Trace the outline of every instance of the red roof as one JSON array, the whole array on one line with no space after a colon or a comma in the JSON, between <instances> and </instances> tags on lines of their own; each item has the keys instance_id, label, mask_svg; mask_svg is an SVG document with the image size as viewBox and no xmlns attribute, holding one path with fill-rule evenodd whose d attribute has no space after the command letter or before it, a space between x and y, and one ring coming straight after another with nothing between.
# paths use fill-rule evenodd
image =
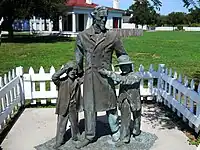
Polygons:
<instances>
[{"instance_id":1,"label":"red roof","mask_svg":"<svg viewBox=\"0 0 200 150\"><path fill-rule=\"evenodd\" d=\"M94 7L98 6L98 4L92 3L90 4L86 3L86 0L68 0L66 3L67 6L76 7L74 6L83 7L96 8ZM116 8L106 7L110 10L120 10L123 11L120 9L114 9Z\"/></svg>"},{"instance_id":2,"label":"red roof","mask_svg":"<svg viewBox=\"0 0 200 150\"><path fill-rule=\"evenodd\" d=\"M89 4L88 3L87 5L86 0L68 0L66 3L67 6L73 6L71 7L75 6L84 7L89 7L94 8L99 5L97 4L93 4L95 3Z\"/></svg>"}]
</instances>

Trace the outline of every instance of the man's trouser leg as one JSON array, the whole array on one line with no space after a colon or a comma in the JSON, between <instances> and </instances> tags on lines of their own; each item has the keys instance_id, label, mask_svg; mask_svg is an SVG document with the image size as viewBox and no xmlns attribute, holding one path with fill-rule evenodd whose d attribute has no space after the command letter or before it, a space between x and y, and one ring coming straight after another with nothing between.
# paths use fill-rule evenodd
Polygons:
<instances>
[{"instance_id":1,"label":"man's trouser leg","mask_svg":"<svg viewBox=\"0 0 200 150\"><path fill-rule=\"evenodd\" d=\"M134 111L132 112L134 121L133 126L133 134L134 136L138 136L141 132L140 128L141 124L141 109L137 111Z\"/></svg>"},{"instance_id":2,"label":"man's trouser leg","mask_svg":"<svg viewBox=\"0 0 200 150\"><path fill-rule=\"evenodd\" d=\"M57 120L57 126L56 141L56 145L60 145L63 144L64 140L64 135L66 131L66 128L68 119L68 115L64 116L62 115L58 115Z\"/></svg>"},{"instance_id":3,"label":"man's trouser leg","mask_svg":"<svg viewBox=\"0 0 200 150\"><path fill-rule=\"evenodd\" d=\"M119 121L117 109L118 108L114 109L113 109L106 112L107 113L108 121L112 134L113 141L115 141L115 142L119 140L120 134L119 125Z\"/></svg>"},{"instance_id":4,"label":"man's trouser leg","mask_svg":"<svg viewBox=\"0 0 200 150\"><path fill-rule=\"evenodd\" d=\"M78 140L78 138L80 131L79 133L78 122L78 113L75 108L73 109L69 109L69 120L71 124L71 130L72 140Z\"/></svg>"},{"instance_id":5,"label":"man's trouser leg","mask_svg":"<svg viewBox=\"0 0 200 150\"><path fill-rule=\"evenodd\" d=\"M84 110L85 122L85 139L75 146L75 147L79 149L86 146L92 141L94 140L96 133L95 135L96 131L96 112L94 111L88 111Z\"/></svg>"},{"instance_id":6,"label":"man's trouser leg","mask_svg":"<svg viewBox=\"0 0 200 150\"><path fill-rule=\"evenodd\" d=\"M131 114L130 105L127 99L125 99L122 104L121 109L121 121L120 136L120 140L124 142L129 142L130 140L130 128L131 118Z\"/></svg>"},{"instance_id":7,"label":"man's trouser leg","mask_svg":"<svg viewBox=\"0 0 200 150\"><path fill-rule=\"evenodd\" d=\"M96 132L96 112L94 111L86 111L85 109L84 113L85 117L85 138L91 141L95 138Z\"/></svg>"}]
</instances>

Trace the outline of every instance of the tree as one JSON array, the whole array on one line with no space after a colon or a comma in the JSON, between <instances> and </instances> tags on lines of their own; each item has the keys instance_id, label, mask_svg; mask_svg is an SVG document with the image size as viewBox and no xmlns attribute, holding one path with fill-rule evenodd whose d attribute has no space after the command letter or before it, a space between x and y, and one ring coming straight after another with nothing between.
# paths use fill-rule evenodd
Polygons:
<instances>
[{"instance_id":1,"label":"tree","mask_svg":"<svg viewBox=\"0 0 200 150\"><path fill-rule=\"evenodd\" d=\"M158 15L157 21L156 24L158 26L163 26L167 24L167 16L163 15Z\"/></svg>"},{"instance_id":2,"label":"tree","mask_svg":"<svg viewBox=\"0 0 200 150\"><path fill-rule=\"evenodd\" d=\"M178 25L179 24L183 24L184 22L185 16L186 14L182 12L173 12L169 14L168 13L167 20L168 24L173 26L174 27Z\"/></svg>"},{"instance_id":3,"label":"tree","mask_svg":"<svg viewBox=\"0 0 200 150\"><path fill-rule=\"evenodd\" d=\"M184 7L189 8L192 4L192 7L198 8L200 6L200 0L182 0L184 3ZM199 3L199 6L198 5Z\"/></svg>"},{"instance_id":4,"label":"tree","mask_svg":"<svg viewBox=\"0 0 200 150\"><path fill-rule=\"evenodd\" d=\"M159 10L162 5L162 2L159 0L133 0L136 2L142 3L146 2L144 3L148 2L148 3L152 2L154 7Z\"/></svg>"},{"instance_id":5,"label":"tree","mask_svg":"<svg viewBox=\"0 0 200 150\"><path fill-rule=\"evenodd\" d=\"M141 1L136 1L134 4L129 7L129 8L132 12L132 17L130 19L130 23L135 23L136 25L140 25L139 24L143 26L143 25L147 25L154 24L156 23L157 15L157 14L153 6L152 7L148 1L139 2Z\"/></svg>"},{"instance_id":6,"label":"tree","mask_svg":"<svg viewBox=\"0 0 200 150\"><path fill-rule=\"evenodd\" d=\"M192 23L200 23L200 8L196 8L194 9L190 9L190 13L188 15L191 17Z\"/></svg>"},{"instance_id":7,"label":"tree","mask_svg":"<svg viewBox=\"0 0 200 150\"><path fill-rule=\"evenodd\" d=\"M33 15L40 16L48 17L53 16L53 14L57 11L58 11L61 6L64 7L64 4L66 0L1 0L0 5L0 16L4 17L4 21L3 25L9 33L9 37L13 38L13 30L12 25L15 19L23 19L32 17Z\"/></svg>"},{"instance_id":8,"label":"tree","mask_svg":"<svg viewBox=\"0 0 200 150\"><path fill-rule=\"evenodd\" d=\"M184 7L189 8L191 6L196 8L200 8L200 0L182 0L184 3ZM162 4L162 0L148 0L150 2L152 2L155 7L159 9ZM136 1L143 2L143 1L147 1L147 0L134 0Z\"/></svg>"}]
</instances>

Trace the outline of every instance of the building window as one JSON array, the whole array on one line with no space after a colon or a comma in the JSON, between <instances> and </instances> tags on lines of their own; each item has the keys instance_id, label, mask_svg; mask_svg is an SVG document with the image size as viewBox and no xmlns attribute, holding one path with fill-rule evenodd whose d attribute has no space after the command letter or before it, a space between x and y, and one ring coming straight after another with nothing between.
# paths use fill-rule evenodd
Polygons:
<instances>
[{"instance_id":1,"label":"building window","mask_svg":"<svg viewBox=\"0 0 200 150\"><path fill-rule=\"evenodd\" d=\"M121 28L121 18L119 17L113 17L113 28Z\"/></svg>"}]
</instances>

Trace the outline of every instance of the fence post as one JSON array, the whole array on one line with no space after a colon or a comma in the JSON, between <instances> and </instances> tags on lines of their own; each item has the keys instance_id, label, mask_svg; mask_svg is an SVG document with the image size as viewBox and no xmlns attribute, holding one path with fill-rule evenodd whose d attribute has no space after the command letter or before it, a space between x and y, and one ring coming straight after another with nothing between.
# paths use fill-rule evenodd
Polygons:
<instances>
[{"instance_id":1,"label":"fence post","mask_svg":"<svg viewBox=\"0 0 200 150\"><path fill-rule=\"evenodd\" d=\"M160 90L162 87L162 75L164 71L164 68L165 64L159 64L158 71L159 75L157 85L157 97L156 101L158 102L162 102L162 98L161 95Z\"/></svg>"},{"instance_id":2,"label":"fence post","mask_svg":"<svg viewBox=\"0 0 200 150\"><path fill-rule=\"evenodd\" d=\"M23 67L19 66L21 67L16 67L16 75L20 77L19 91L20 93L21 105L24 106L25 104L25 99L24 88L23 73Z\"/></svg>"}]
</instances>

